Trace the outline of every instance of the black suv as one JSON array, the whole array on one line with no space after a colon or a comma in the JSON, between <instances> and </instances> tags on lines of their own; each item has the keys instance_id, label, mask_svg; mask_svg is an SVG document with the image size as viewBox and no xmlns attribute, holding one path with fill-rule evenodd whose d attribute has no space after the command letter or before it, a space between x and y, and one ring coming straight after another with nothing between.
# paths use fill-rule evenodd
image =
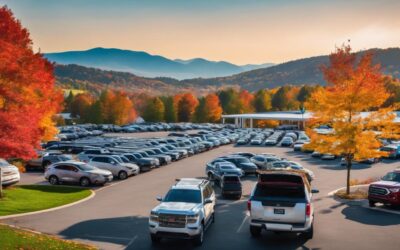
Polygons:
<instances>
[{"instance_id":1,"label":"black suv","mask_svg":"<svg viewBox=\"0 0 400 250\"><path fill-rule=\"evenodd\" d=\"M232 196L237 197L235 198L240 199L242 195L242 185L240 179L240 177L236 175L223 175L220 182L221 189L221 193L223 197Z\"/></svg>"}]
</instances>

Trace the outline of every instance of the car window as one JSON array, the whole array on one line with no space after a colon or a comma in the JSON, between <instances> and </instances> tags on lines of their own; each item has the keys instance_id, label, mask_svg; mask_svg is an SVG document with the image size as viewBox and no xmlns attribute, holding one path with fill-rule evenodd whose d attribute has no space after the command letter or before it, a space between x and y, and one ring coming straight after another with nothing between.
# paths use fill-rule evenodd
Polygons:
<instances>
[{"instance_id":1,"label":"car window","mask_svg":"<svg viewBox=\"0 0 400 250\"><path fill-rule=\"evenodd\" d=\"M278 199L283 199L281 200L296 198L301 199L305 198L305 194L304 187L303 185L267 185L257 184L256 191L255 189L254 197L262 198L269 199L267 198Z\"/></svg>"},{"instance_id":2,"label":"car window","mask_svg":"<svg viewBox=\"0 0 400 250\"><path fill-rule=\"evenodd\" d=\"M225 176L224 179L225 182L239 182L240 180L238 176Z\"/></svg>"},{"instance_id":3,"label":"car window","mask_svg":"<svg viewBox=\"0 0 400 250\"><path fill-rule=\"evenodd\" d=\"M58 165L54 167L56 168L54 169L61 170L67 170L67 166L65 165Z\"/></svg>"},{"instance_id":4,"label":"car window","mask_svg":"<svg viewBox=\"0 0 400 250\"><path fill-rule=\"evenodd\" d=\"M199 190L195 190L177 189L171 189L167 194L163 200L163 202L177 202L196 203L201 203L201 194Z\"/></svg>"},{"instance_id":5,"label":"car window","mask_svg":"<svg viewBox=\"0 0 400 250\"><path fill-rule=\"evenodd\" d=\"M66 170L74 172L78 172L78 169L77 168L73 166L67 165L66 168Z\"/></svg>"},{"instance_id":6,"label":"car window","mask_svg":"<svg viewBox=\"0 0 400 250\"><path fill-rule=\"evenodd\" d=\"M92 160L93 161L97 162L108 163L108 158L106 157L93 157Z\"/></svg>"},{"instance_id":7,"label":"car window","mask_svg":"<svg viewBox=\"0 0 400 250\"><path fill-rule=\"evenodd\" d=\"M382 180L387 181L400 182L400 173L392 172L391 172L387 174L382 178Z\"/></svg>"}]
</instances>

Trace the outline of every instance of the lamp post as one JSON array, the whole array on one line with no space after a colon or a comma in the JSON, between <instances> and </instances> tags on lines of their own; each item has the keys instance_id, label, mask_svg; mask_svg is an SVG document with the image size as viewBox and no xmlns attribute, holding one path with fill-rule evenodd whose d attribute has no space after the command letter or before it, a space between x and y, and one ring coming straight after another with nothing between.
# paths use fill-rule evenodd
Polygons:
<instances>
[{"instance_id":1,"label":"lamp post","mask_svg":"<svg viewBox=\"0 0 400 250\"><path fill-rule=\"evenodd\" d=\"M0 199L3 198L3 194L2 181L2 169L0 166Z\"/></svg>"},{"instance_id":2,"label":"lamp post","mask_svg":"<svg viewBox=\"0 0 400 250\"><path fill-rule=\"evenodd\" d=\"M300 110L301 116L302 114L303 129L305 129L304 112L305 114L306 110L304 106L305 105L301 105Z\"/></svg>"}]
</instances>

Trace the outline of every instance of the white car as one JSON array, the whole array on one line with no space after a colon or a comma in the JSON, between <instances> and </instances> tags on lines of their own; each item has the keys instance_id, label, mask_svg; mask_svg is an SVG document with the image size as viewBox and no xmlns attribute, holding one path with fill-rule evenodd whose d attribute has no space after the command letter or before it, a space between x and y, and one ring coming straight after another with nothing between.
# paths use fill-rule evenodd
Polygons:
<instances>
[{"instance_id":1,"label":"white car","mask_svg":"<svg viewBox=\"0 0 400 250\"><path fill-rule=\"evenodd\" d=\"M259 174L258 182L251 193L248 203L248 209L250 213L250 232L253 237L259 237L263 230L277 232L283 232L302 233L307 240L313 238L314 207L312 201L312 194L319 190L311 189L305 175L299 172L281 171L273 171Z\"/></svg>"},{"instance_id":2,"label":"white car","mask_svg":"<svg viewBox=\"0 0 400 250\"><path fill-rule=\"evenodd\" d=\"M1 172L2 186L8 186L19 182L20 180L20 175L19 171L17 167L9 163L5 160L4 159L0 159L0 166Z\"/></svg>"},{"instance_id":3,"label":"white car","mask_svg":"<svg viewBox=\"0 0 400 250\"><path fill-rule=\"evenodd\" d=\"M128 163L124 163L115 157L108 155L97 155L99 156L95 156L90 159L89 164L101 169L109 170L112 174L120 179L126 179L128 176L135 175L139 174L140 169L139 168L136 164Z\"/></svg>"},{"instance_id":4,"label":"white car","mask_svg":"<svg viewBox=\"0 0 400 250\"><path fill-rule=\"evenodd\" d=\"M157 198L161 203L151 210L149 218L149 229L152 242L157 243L163 238L172 238L189 239L193 240L196 245L202 245L204 238L204 232L214 220L214 209L216 202L216 197L210 182L206 180L189 178L185 178L179 180L169 191L164 198Z\"/></svg>"}]
</instances>

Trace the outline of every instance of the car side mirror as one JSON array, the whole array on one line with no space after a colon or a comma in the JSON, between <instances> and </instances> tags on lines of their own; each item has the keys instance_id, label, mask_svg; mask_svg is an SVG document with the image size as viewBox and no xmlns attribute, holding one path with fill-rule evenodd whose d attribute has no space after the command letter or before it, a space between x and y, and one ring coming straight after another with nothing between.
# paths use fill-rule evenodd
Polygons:
<instances>
[{"instance_id":1,"label":"car side mirror","mask_svg":"<svg viewBox=\"0 0 400 250\"><path fill-rule=\"evenodd\" d=\"M156 197L157 201L161 201L160 202L162 201L162 197L160 196L158 196Z\"/></svg>"},{"instance_id":2,"label":"car side mirror","mask_svg":"<svg viewBox=\"0 0 400 250\"><path fill-rule=\"evenodd\" d=\"M211 204L213 202L211 198L207 198L204 200L204 204Z\"/></svg>"},{"instance_id":3,"label":"car side mirror","mask_svg":"<svg viewBox=\"0 0 400 250\"><path fill-rule=\"evenodd\" d=\"M319 193L319 190L317 189L313 189L312 188L311 193L316 194L314 193Z\"/></svg>"}]
</instances>

